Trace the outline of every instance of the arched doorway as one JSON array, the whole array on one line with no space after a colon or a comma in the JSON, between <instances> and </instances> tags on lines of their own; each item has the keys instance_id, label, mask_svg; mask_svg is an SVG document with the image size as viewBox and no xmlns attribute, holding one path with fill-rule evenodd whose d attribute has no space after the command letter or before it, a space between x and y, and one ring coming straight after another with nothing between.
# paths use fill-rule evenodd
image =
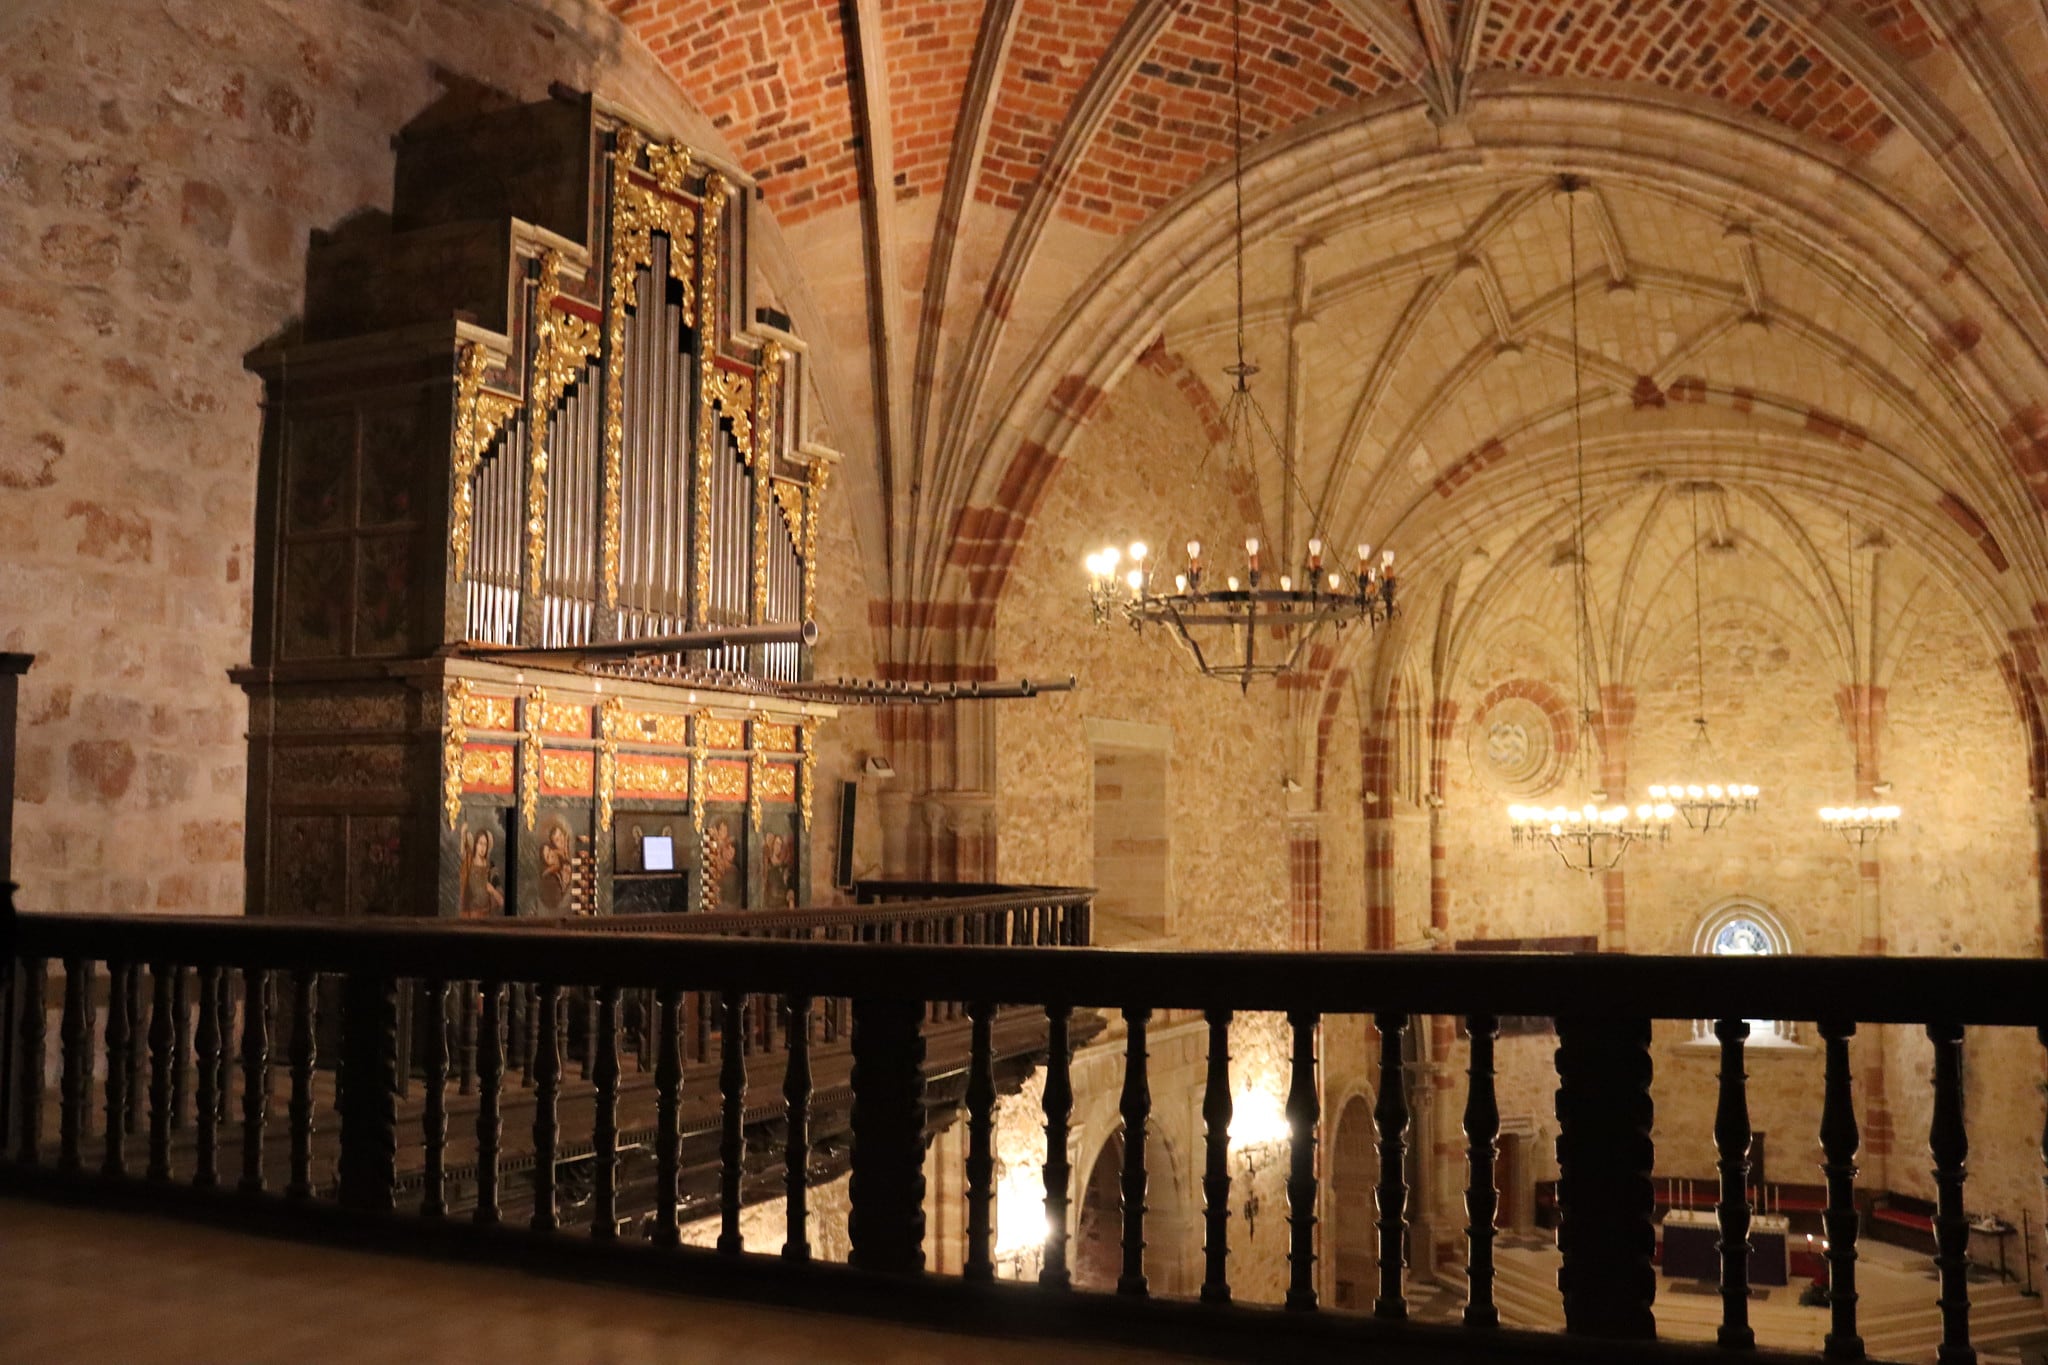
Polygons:
<instances>
[{"instance_id":1,"label":"arched doorway","mask_svg":"<svg viewBox=\"0 0 2048 1365\"><path fill-rule=\"evenodd\" d=\"M1120 1124L1101 1148L1083 1185L1069 1263L1076 1288L1114 1290L1122 1270L1122 1177L1126 1146L1126 1132ZM1144 1269L1150 1292L1161 1296L1191 1292L1188 1205L1170 1145L1156 1129L1148 1133L1145 1151L1147 1174Z\"/></svg>"},{"instance_id":2,"label":"arched doorway","mask_svg":"<svg viewBox=\"0 0 2048 1365\"><path fill-rule=\"evenodd\" d=\"M1375 1194L1378 1161L1371 1103L1365 1095L1349 1098L1340 1111L1332 1145L1331 1166L1332 1212L1332 1301L1340 1308L1369 1309L1375 1296L1377 1281L1376 1213Z\"/></svg>"},{"instance_id":3,"label":"arched doorway","mask_svg":"<svg viewBox=\"0 0 2048 1365\"><path fill-rule=\"evenodd\" d=\"M1071 1271L1076 1288L1105 1291L1114 1289L1121 1269L1121 1178L1125 1141L1124 1131L1120 1126L1104 1145L1094 1163L1082 1193L1071 1256Z\"/></svg>"}]
</instances>

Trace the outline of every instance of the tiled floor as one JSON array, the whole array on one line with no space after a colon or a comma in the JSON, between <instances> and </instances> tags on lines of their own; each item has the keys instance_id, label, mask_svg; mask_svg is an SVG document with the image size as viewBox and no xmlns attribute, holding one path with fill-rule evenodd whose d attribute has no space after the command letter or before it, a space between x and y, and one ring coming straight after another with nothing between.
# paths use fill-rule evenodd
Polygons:
<instances>
[{"instance_id":1,"label":"tiled floor","mask_svg":"<svg viewBox=\"0 0 2048 1365\"><path fill-rule=\"evenodd\" d=\"M974 1338L846 1318L604 1288L488 1269L300 1245L140 1217L0 1199L0 1360L50 1365L78 1362L226 1363L471 1362L511 1365L646 1361L762 1365L874 1362L890 1365L1044 1365L1167 1365L1179 1357L1054 1343Z\"/></svg>"}]
</instances>

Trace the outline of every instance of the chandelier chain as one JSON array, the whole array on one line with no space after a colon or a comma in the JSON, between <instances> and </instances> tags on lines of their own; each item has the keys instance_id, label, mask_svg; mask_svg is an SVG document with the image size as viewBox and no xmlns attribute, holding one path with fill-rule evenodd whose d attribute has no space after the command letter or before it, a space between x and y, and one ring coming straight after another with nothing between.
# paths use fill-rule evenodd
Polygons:
<instances>
[{"instance_id":1,"label":"chandelier chain","mask_svg":"<svg viewBox=\"0 0 2048 1365\"><path fill-rule=\"evenodd\" d=\"M1699 509L1700 483L1694 481L1691 490L1693 596L1695 600L1696 687L1696 722L1703 731L1706 723L1704 668L1702 567L1701 563Z\"/></svg>"},{"instance_id":2,"label":"chandelier chain","mask_svg":"<svg viewBox=\"0 0 2048 1365\"><path fill-rule=\"evenodd\" d=\"M1245 389L1247 376L1245 354L1244 311L1244 239L1242 181L1243 159L1243 131L1241 57L1241 20L1242 0L1233 0L1232 15L1233 174L1234 208L1236 355L1237 360L1236 379L1239 390Z\"/></svg>"}]
</instances>

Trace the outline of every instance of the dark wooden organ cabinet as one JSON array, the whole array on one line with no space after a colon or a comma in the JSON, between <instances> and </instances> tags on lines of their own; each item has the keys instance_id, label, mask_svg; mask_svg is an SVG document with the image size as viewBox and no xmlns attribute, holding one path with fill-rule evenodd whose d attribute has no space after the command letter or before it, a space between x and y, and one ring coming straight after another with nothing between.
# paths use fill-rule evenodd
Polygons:
<instances>
[{"instance_id":1,"label":"dark wooden organ cabinet","mask_svg":"<svg viewBox=\"0 0 2048 1365\"><path fill-rule=\"evenodd\" d=\"M469 916L598 914L789 906L806 901L816 728L834 708L802 696L816 583L816 521L831 456L797 442L805 353L777 311L750 307L746 249L751 188L737 172L641 131L587 95L418 123L399 137L392 213L368 216L311 244L303 327L248 358L266 385L251 665L235 674L251 698L246 897L251 913Z\"/></svg>"}]
</instances>

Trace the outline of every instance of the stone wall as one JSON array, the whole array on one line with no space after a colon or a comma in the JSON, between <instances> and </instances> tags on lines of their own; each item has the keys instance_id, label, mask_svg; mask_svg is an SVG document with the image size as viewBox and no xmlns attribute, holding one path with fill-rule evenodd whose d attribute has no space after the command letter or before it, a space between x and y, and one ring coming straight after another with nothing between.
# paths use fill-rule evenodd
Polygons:
<instances>
[{"instance_id":1,"label":"stone wall","mask_svg":"<svg viewBox=\"0 0 2048 1365\"><path fill-rule=\"evenodd\" d=\"M1112 742L1167 746L1172 940L1189 948L1286 947L1287 842L1283 782L1292 761L1282 745L1283 704L1269 684L1242 694L1234 686L1200 677L1176 643L1155 629L1136 634L1121 623L1098 629L1090 623L1084 557L1104 545L1151 538L1158 553L1179 559L1189 538L1207 539L1212 565L1225 558L1214 542L1241 539L1243 522L1217 454L1195 482L1207 440L1200 416L1169 378L1137 366L1092 415L1021 544L997 618L998 676L1078 676L1077 691L1004 706L996 720L999 863L1003 879L1089 885L1093 879L1091 734Z\"/></svg>"}]
</instances>

